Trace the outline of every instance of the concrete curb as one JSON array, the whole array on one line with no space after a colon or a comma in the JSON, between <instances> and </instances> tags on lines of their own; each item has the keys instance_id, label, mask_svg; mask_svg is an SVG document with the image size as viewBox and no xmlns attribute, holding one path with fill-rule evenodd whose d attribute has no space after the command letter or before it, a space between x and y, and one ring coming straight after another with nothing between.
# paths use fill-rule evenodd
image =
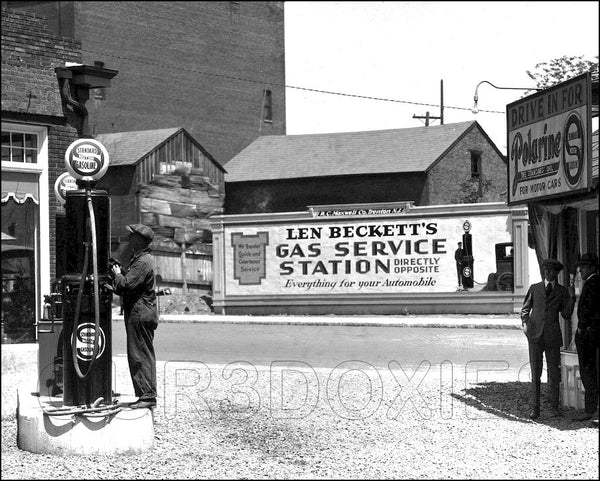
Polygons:
<instances>
[{"instance_id":1,"label":"concrete curb","mask_svg":"<svg viewBox=\"0 0 600 481\"><path fill-rule=\"evenodd\" d=\"M347 326L370 327L384 326L389 327L413 327L491 329L521 329L521 323L520 318L503 316L471 316L473 315L451 317L445 316L335 316L258 316L202 314L198 315L161 315L158 323L209 323L232 324L283 325ZM123 315L113 315L113 321L123 321Z\"/></svg>"}]
</instances>

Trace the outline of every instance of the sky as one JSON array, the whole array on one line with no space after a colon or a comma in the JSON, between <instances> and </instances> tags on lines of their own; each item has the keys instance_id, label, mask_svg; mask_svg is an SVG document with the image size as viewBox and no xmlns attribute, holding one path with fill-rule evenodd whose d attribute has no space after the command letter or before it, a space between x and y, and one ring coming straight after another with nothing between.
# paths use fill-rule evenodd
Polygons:
<instances>
[{"instance_id":1,"label":"sky","mask_svg":"<svg viewBox=\"0 0 600 481\"><path fill-rule=\"evenodd\" d=\"M479 2L311 2L285 1L284 5L286 66L286 119L287 135L378 130L425 126L425 121L412 116L440 116L441 86L443 80L444 124L477 120L501 151L506 154L506 105L522 97L526 90L497 89L485 83L478 88L479 114L472 113L475 89L479 82L486 80L498 87L536 87L526 72L536 70L534 65L564 56L582 56L591 61L598 53L599 31L599 1ZM305 91L292 86L348 94L344 96ZM360 98L351 95L394 100L393 102ZM441 121L431 119L430 126L439 125Z\"/></svg>"}]
</instances>

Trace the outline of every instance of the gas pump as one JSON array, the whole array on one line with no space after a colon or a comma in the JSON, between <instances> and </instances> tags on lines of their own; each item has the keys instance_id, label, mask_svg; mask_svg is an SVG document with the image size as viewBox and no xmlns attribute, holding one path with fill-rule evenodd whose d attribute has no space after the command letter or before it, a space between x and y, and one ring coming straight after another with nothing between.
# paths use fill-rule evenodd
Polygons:
<instances>
[{"instance_id":1,"label":"gas pump","mask_svg":"<svg viewBox=\"0 0 600 481\"><path fill-rule=\"evenodd\" d=\"M473 288L474 283L473 274L473 266L474 262L472 246L472 235L470 234L471 224L467 219L463 224L464 233L462 237L463 247L464 252L462 266L462 284L465 289L469 288Z\"/></svg>"},{"instance_id":2,"label":"gas pump","mask_svg":"<svg viewBox=\"0 0 600 481\"><path fill-rule=\"evenodd\" d=\"M53 295L52 302L61 304L62 331L63 407L47 412L52 414L101 413L104 408L115 412L112 396L112 295L111 280L108 274L110 247L110 199L106 191L95 189L95 184L105 173L109 164L108 153L102 144L93 139L78 139L68 147L65 156L66 168L76 181L76 189L64 191L66 218L66 240L65 244L66 272L59 281L60 293Z\"/></svg>"},{"instance_id":3,"label":"gas pump","mask_svg":"<svg viewBox=\"0 0 600 481\"><path fill-rule=\"evenodd\" d=\"M112 292L109 288L108 264L110 240L109 225L110 206L107 192L93 189L90 182L85 182L84 189L67 192L66 201L66 227L69 234L66 244L67 256L67 273L63 278L62 286L64 343L63 348L63 381L64 385L63 404L68 405L91 404L101 396L109 404L112 400L111 388L112 348L111 320Z\"/></svg>"}]
</instances>

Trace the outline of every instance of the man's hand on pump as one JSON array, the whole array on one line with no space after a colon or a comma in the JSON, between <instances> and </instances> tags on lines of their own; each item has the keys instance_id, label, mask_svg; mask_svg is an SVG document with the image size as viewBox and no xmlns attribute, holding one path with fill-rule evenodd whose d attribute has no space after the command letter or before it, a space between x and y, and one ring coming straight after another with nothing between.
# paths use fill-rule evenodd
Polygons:
<instances>
[{"instance_id":1,"label":"man's hand on pump","mask_svg":"<svg viewBox=\"0 0 600 481\"><path fill-rule=\"evenodd\" d=\"M109 260L110 268L109 273L113 276L117 274L123 274L120 263L115 259L111 257Z\"/></svg>"}]
</instances>

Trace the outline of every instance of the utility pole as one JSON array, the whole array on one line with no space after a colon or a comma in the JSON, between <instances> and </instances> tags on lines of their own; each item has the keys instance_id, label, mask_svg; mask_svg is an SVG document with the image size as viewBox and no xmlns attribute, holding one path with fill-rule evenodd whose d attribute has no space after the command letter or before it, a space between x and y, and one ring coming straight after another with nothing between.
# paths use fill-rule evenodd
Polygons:
<instances>
[{"instance_id":1,"label":"utility pole","mask_svg":"<svg viewBox=\"0 0 600 481\"><path fill-rule=\"evenodd\" d=\"M429 111L427 111L425 116L418 116L413 114L413 118L420 119L425 119L425 126L429 126L430 119L431 120L440 120L440 124L443 125L444 123L443 112L444 108L443 99L443 80L441 80L441 90L440 111L440 115L439 117L435 116L431 116Z\"/></svg>"},{"instance_id":2,"label":"utility pole","mask_svg":"<svg viewBox=\"0 0 600 481\"><path fill-rule=\"evenodd\" d=\"M440 124L444 126L444 96L443 79L441 79L440 82Z\"/></svg>"}]
</instances>

